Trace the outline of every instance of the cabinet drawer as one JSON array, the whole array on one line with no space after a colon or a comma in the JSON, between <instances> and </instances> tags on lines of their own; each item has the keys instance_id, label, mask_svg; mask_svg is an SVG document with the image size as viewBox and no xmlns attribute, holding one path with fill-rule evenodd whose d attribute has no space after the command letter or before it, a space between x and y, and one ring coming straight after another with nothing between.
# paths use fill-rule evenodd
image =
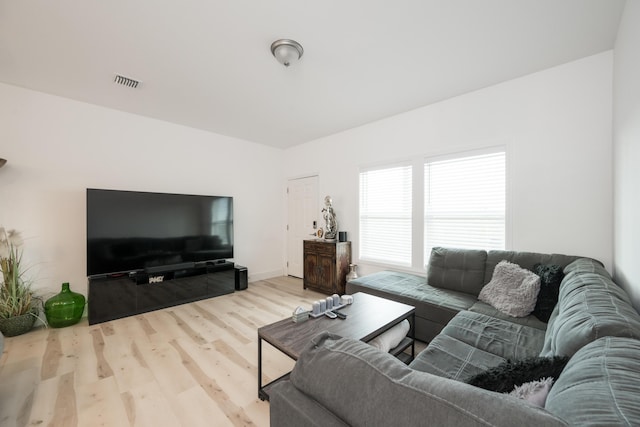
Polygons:
<instances>
[{"instance_id":1,"label":"cabinet drawer","mask_svg":"<svg viewBox=\"0 0 640 427\"><path fill-rule=\"evenodd\" d=\"M304 251L311 252L321 254L328 254L330 255L335 254L336 249L335 242L308 241L304 241Z\"/></svg>"}]
</instances>

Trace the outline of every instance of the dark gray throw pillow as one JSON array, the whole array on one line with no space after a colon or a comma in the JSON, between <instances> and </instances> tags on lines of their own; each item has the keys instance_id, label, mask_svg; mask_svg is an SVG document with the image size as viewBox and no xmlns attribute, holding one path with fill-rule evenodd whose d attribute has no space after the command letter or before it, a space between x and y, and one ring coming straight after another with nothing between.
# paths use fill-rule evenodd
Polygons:
<instances>
[{"instance_id":1,"label":"dark gray throw pillow","mask_svg":"<svg viewBox=\"0 0 640 427\"><path fill-rule=\"evenodd\" d=\"M552 264L535 264L532 271L540 277L540 289L535 307L532 313L540 320L544 322L548 321L558 301L559 289L561 283L564 277L564 273L561 266Z\"/></svg>"},{"instance_id":2,"label":"dark gray throw pillow","mask_svg":"<svg viewBox=\"0 0 640 427\"><path fill-rule=\"evenodd\" d=\"M488 390L503 393L511 392L516 387L529 382L536 381L546 378L558 378L570 358L563 356L555 356L550 358L542 357L535 357L513 362L509 360L493 368L487 370L472 377L466 381L469 384Z\"/></svg>"}]
</instances>

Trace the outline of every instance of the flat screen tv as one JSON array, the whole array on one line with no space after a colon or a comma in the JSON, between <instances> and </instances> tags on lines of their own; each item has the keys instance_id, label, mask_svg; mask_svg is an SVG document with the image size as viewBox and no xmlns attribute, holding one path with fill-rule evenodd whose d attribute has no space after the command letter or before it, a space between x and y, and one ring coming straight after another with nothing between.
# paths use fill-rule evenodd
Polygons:
<instances>
[{"instance_id":1,"label":"flat screen tv","mask_svg":"<svg viewBox=\"0 0 640 427\"><path fill-rule=\"evenodd\" d=\"M141 192L97 189L87 189L86 197L87 215L87 277L187 267L199 263L213 262L233 258L234 241L233 226L233 198L229 197Z\"/></svg>"}]
</instances>

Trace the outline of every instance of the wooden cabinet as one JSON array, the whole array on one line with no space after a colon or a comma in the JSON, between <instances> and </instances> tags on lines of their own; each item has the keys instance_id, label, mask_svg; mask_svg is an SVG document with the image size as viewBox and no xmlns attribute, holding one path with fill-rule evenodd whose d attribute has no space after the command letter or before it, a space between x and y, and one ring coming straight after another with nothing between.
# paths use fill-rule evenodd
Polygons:
<instances>
[{"instance_id":1,"label":"wooden cabinet","mask_svg":"<svg viewBox=\"0 0 640 427\"><path fill-rule=\"evenodd\" d=\"M351 242L333 242L318 240L305 240L303 256L304 268L303 287L321 292L330 295L335 293L341 295L345 293L346 278L351 260Z\"/></svg>"}]
</instances>

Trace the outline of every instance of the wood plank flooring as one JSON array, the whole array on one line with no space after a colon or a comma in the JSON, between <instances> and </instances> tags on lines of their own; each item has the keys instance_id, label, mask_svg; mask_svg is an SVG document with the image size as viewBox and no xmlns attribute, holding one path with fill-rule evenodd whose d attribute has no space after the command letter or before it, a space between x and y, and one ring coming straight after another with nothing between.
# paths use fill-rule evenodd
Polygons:
<instances>
[{"instance_id":1,"label":"wood plank flooring","mask_svg":"<svg viewBox=\"0 0 640 427\"><path fill-rule=\"evenodd\" d=\"M301 280L289 276L251 283L244 291L91 326L84 319L77 325L60 329L37 328L22 336L6 338L4 351L0 358L0 427L42 426L61 427L88 426L190 426L269 426L269 404L257 398L257 328L290 316L296 306L310 307L312 302L327 295L303 289ZM293 368L294 361L264 342L263 349L263 384L279 377ZM416 353L425 347L417 342Z\"/></svg>"},{"instance_id":2,"label":"wood plank flooring","mask_svg":"<svg viewBox=\"0 0 640 427\"><path fill-rule=\"evenodd\" d=\"M223 296L91 326L84 319L77 325L60 329L38 328L24 335L5 339L5 348L0 361L0 425L4 427L27 426L269 426L269 405L257 398L257 328L289 316L297 305L310 306L311 302L325 295L302 289L302 281L289 276L251 283L247 290ZM267 382L291 370L294 362L265 343L263 347L263 371Z\"/></svg>"}]
</instances>

